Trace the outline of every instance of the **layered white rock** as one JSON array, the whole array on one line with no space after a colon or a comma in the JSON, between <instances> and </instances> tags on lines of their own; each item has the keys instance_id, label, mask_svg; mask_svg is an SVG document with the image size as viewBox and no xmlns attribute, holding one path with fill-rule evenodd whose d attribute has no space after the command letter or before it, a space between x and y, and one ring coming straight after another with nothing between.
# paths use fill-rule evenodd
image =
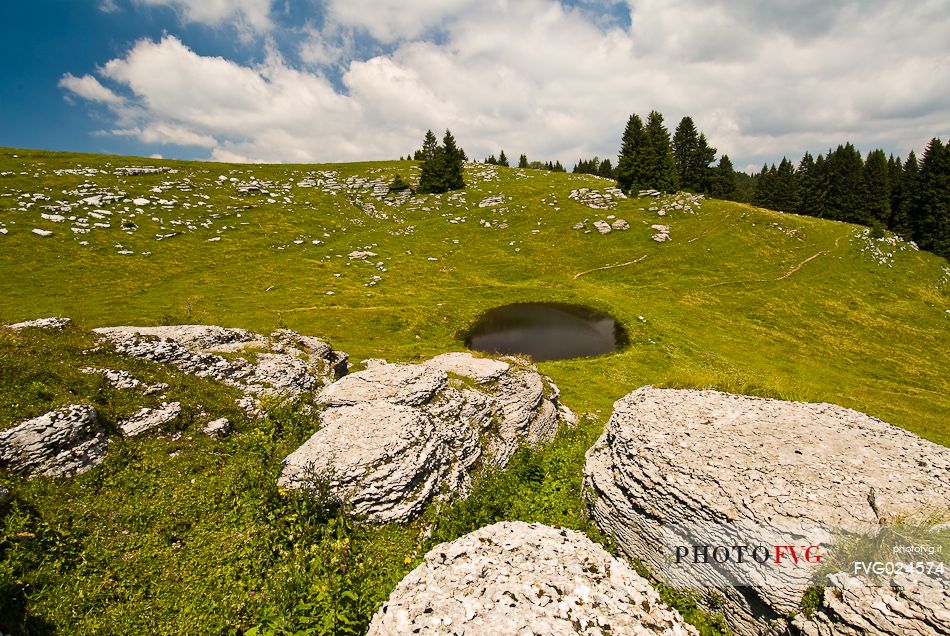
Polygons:
<instances>
[{"instance_id":1,"label":"layered white rock","mask_svg":"<svg viewBox=\"0 0 950 636\"><path fill-rule=\"evenodd\" d=\"M950 511L950 450L870 416L834 405L788 402L705 391L659 389L644 387L615 402L613 415L599 441L587 452L585 490L595 522L630 556L641 559L656 576L665 574L671 584L690 585L677 569L668 569L662 547L671 527L684 527L758 528L781 544L816 538L815 529L826 529L820 541L833 544L835 528L862 533L888 520L911 518L931 509ZM808 583L799 580L793 584L740 588L725 585L717 589L725 604L724 615L738 634L754 634L799 612L801 600ZM897 620L896 610L880 604L881 621ZM818 563L802 565L804 575L817 573ZM905 611L925 615L924 608L913 608L908 596ZM728 563L719 569L725 581L735 566ZM945 587L941 607L950 607L950 595ZM924 628L906 633L935 633Z\"/></svg>"},{"instance_id":2,"label":"layered white rock","mask_svg":"<svg viewBox=\"0 0 950 636\"><path fill-rule=\"evenodd\" d=\"M123 436L130 437L137 436L152 429L162 426L175 420L181 414L181 405L178 401L170 403L164 403L158 408L143 407L130 418L119 423L118 427Z\"/></svg>"},{"instance_id":3,"label":"layered white rock","mask_svg":"<svg viewBox=\"0 0 950 636\"><path fill-rule=\"evenodd\" d=\"M19 330L29 328L47 329L59 331L63 330L72 323L71 319L64 317L50 317L37 319L6 325L7 329Z\"/></svg>"},{"instance_id":4,"label":"layered white rock","mask_svg":"<svg viewBox=\"0 0 950 636\"><path fill-rule=\"evenodd\" d=\"M389 364L377 361L365 370L346 376L323 390L316 400L328 407L321 416L321 429L285 459L279 482L282 487L307 488L317 479L326 479L336 496L346 501L350 511L376 522L407 521L420 513L424 506L438 496L452 494L466 495L470 484L470 473L476 463L504 467L519 446L552 440L560 423L574 423L573 413L559 403L557 387L527 363L513 359L506 361L476 358L467 352L439 356L422 364ZM450 379L444 368L466 380Z\"/></svg>"},{"instance_id":5,"label":"layered white rock","mask_svg":"<svg viewBox=\"0 0 950 636\"><path fill-rule=\"evenodd\" d=\"M158 327L110 327L93 330L112 342L118 354L170 364L187 373L209 378L239 388L253 401L265 395L284 395L295 396L318 389L346 373L347 354L333 350L324 340L281 329L267 337L244 330L208 325L181 325ZM225 357L219 354L245 352L256 361L251 362L243 357Z\"/></svg>"},{"instance_id":6,"label":"layered white rock","mask_svg":"<svg viewBox=\"0 0 950 636\"><path fill-rule=\"evenodd\" d=\"M410 572L399 584L372 620L368 636L391 636L413 633L438 634L535 634L554 635L595 634L690 635L698 633L674 610L668 609L645 580L582 533L535 524L504 522L482 528L454 541L438 545L425 555L423 563Z\"/></svg>"},{"instance_id":7,"label":"layered white rock","mask_svg":"<svg viewBox=\"0 0 950 636\"><path fill-rule=\"evenodd\" d=\"M82 473L105 460L108 443L107 431L99 424L97 411L90 405L69 405L24 422L0 433L0 468L21 472L29 475L62 476Z\"/></svg>"}]
</instances>

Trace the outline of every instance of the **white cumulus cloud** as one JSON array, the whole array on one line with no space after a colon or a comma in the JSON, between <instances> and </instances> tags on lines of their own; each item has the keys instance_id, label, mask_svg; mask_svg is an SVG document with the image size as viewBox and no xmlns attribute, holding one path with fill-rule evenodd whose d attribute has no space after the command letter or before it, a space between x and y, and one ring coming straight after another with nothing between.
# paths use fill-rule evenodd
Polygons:
<instances>
[{"instance_id":1,"label":"white cumulus cloud","mask_svg":"<svg viewBox=\"0 0 950 636\"><path fill-rule=\"evenodd\" d=\"M183 21L201 23L216 26L231 22L242 29L260 32L269 30L273 25L270 16L272 0L133 0L138 4L150 6L164 6L171 7L179 13Z\"/></svg>"},{"instance_id":2,"label":"white cumulus cloud","mask_svg":"<svg viewBox=\"0 0 950 636\"><path fill-rule=\"evenodd\" d=\"M572 163L583 156L615 157L628 114L661 110L672 130L681 116L690 114L720 152L728 153L738 165L755 165L850 140L863 149L879 146L902 153L923 146L930 137L950 135L950 65L943 49L950 30L950 7L940 0L924 0L911 4L871 0L843 4L798 0L773 8L751 0L629 0L630 23L592 18L592 2L574 9L554 0L457 0L404 3L362 0L326 0L322 26L303 25L292 51L307 67L295 67L271 43L262 62L251 65L199 54L175 36L137 42L125 55L107 62L97 74L120 88L127 101L91 76L64 76L60 86L74 94L109 105L116 112L117 130L148 143L171 143L207 148L210 157L229 160L308 161L395 158L418 146L424 129L451 129L472 158L504 150L510 155ZM266 20L271 6L266 0L216 0L201 9L223 20L254 7L259 20ZM139 0L192 6L183 0ZM338 69L335 82L323 74L328 67Z\"/></svg>"},{"instance_id":3,"label":"white cumulus cloud","mask_svg":"<svg viewBox=\"0 0 950 636\"><path fill-rule=\"evenodd\" d=\"M124 102L123 98L101 84L94 76L86 75L79 77L66 73L59 81L58 86L65 89L75 95L91 101L112 105L118 105Z\"/></svg>"}]
</instances>

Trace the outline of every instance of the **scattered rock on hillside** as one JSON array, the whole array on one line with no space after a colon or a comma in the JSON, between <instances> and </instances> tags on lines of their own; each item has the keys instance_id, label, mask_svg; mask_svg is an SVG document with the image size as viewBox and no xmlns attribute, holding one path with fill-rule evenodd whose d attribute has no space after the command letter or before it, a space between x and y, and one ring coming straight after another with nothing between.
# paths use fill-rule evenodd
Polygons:
<instances>
[{"instance_id":1,"label":"scattered rock on hillside","mask_svg":"<svg viewBox=\"0 0 950 636\"><path fill-rule=\"evenodd\" d=\"M6 325L7 329L19 330L27 328L35 328L62 331L72 323L71 319L66 317L51 317L47 318L43 318L27 321Z\"/></svg>"},{"instance_id":2,"label":"scattered rock on hillside","mask_svg":"<svg viewBox=\"0 0 950 636\"><path fill-rule=\"evenodd\" d=\"M665 606L649 583L580 532L521 522L503 522L482 528L449 543L439 544L426 554L423 562L401 581L371 622L367 636L389 636L412 633L449 634L543 634L548 635L601 634L643 634L690 635L698 633L675 611Z\"/></svg>"},{"instance_id":3,"label":"scattered rock on hillside","mask_svg":"<svg viewBox=\"0 0 950 636\"><path fill-rule=\"evenodd\" d=\"M650 226L655 232L652 237L653 240L657 242L664 242L669 240L669 226L660 224L654 224Z\"/></svg>"},{"instance_id":4,"label":"scattered rock on hillside","mask_svg":"<svg viewBox=\"0 0 950 636\"><path fill-rule=\"evenodd\" d=\"M102 369L90 367L84 367L79 370L85 374L102 374L112 386L117 389L133 389L138 387L142 384L139 380L126 371L122 370Z\"/></svg>"},{"instance_id":5,"label":"scattered rock on hillside","mask_svg":"<svg viewBox=\"0 0 950 636\"><path fill-rule=\"evenodd\" d=\"M351 512L377 522L406 521L416 516L434 497L455 492L467 494L471 470L476 461L503 467L520 444L535 444L552 439L560 422L571 424L576 420L570 410L559 403L557 387L525 362L482 359L463 353L441 355L423 364L388 364L377 361L366 370L349 375L324 389L317 399L330 407L321 415L322 428L286 459L279 483L286 487L306 487L316 478L327 478L334 493L348 501ZM464 377L471 384L449 379L447 372Z\"/></svg>"},{"instance_id":6,"label":"scattered rock on hillside","mask_svg":"<svg viewBox=\"0 0 950 636\"><path fill-rule=\"evenodd\" d=\"M155 409L144 407L130 418L118 424L120 432L127 437L137 436L147 431L171 422L181 414L181 405L178 401L170 403L163 403L160 408Z\"/></svg>"},{"instance_id":7,"label":"scattered rock on hillside","mask_svg":"<svg viewBox=\"0 0 950 636\"><path fill-rule=\"evenodd\" d=\"M214 439L221 439L230 435L232 428L230 421L226 418L219 418L209 422L202 430L204 434Z\"/></svg>"},{"instance_id":8,"label":"scattered rock on hillside","mask_svg":"<svg viewBox=\"0 0 950 636\"><path fill-rule=\"evenodd\" d=\"M61 476L81 473L102 462L105 458L108 441L106 432L99 422L96 410L90 405L70 405L24 422L0 433L0 467L30 475Z\"/></svg>"},{"instance_id":9,"label":"scattered rock on hillside","mask_svg":"<svg viewBox=\"0 0 950 636\"><path fill-rule=\"evenodd\" d=\"M209 378L237 387L254 399L267 395L297 396L308 391L315 390L345 374L348 357L345 353L334 351L326 341L287 330L279 330L267 337L244 330L205 325L181 325L162 327L117 327L101 328L93 330L108 339L120 354L172 365L187 373ZM218 354L245 353L257 359L253 362L243 357L227 357Z\"/></svg>"},{"instance_id":10,"label":"scattered rock on hillside","mask_svg":"<svg viewBox=\"0 0 950 636\"><path fill-rule=\"evenodd\" d=\"M600 440L586 453L585 490L595 522L631 556L642 560L653 573L667 577L673 586L689 584L686 571L668 569L661 545L671 526L728 528L720 531L738 532L737 528L767 528L774 546L802 542L832 544L836 528L865 533L885 519L908 518L929 510L950 510L950 449L928 442L904 430L858 412L829 404L809 404L732 395L720 392L659 389L644 387L615 402L613 414ZM719 585L726 616L737 634L754 634L772 622L800 612L800 601L808 583L798 579L787 585L739 588ZM729 562L719 570L727 580L734 564ZM798 571L810 576L818 565L811 564ZM835 621L833 613L822 620Z\"/></svg>"},{"instance_id":11,"label":"scattered rock on hillside","mask_svg":"<svg viewBox=\"0 0 950 636\"><path fill-rule=\"evenodd\" d=\"M611 224L611 228L614 230L618 230L622 231L629 230L630 226L626 220L622 219L615 219Z\"/></svg>"},{"instance_id":12,"label":"scattered rock on hillside","mask_svg":"<svg viewBox=\"0 0 950 636\"><path fill-rule=\"evenodd\" d=\"M606 188L603 194L596 189L580 188L571 191L569 198L575 200L584 205L593 209L607 209L615 206L617 201L622 200L627 198L619 188Z\"/></svg>"},{"instance_id":13,"label":"scattered rock on hillside","mask_svg":"<svg viewBox=\"0 0 950 636\"><path fill-rule=\"evenodd\" d=\"M596 230L601 234L606 234L611 232L611 228L610 224L603 220L598 220L593 223Z\"/></svg>"}]
</instances>

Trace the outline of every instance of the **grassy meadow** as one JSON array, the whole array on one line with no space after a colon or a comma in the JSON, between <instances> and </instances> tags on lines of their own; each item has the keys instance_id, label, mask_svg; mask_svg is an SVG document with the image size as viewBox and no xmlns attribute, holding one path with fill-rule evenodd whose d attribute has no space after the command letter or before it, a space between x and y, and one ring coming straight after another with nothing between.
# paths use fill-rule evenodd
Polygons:
<instances>
[{"instance_id":1,"label":"grassy meadow","mask_svg":"<svg viewBox=\"0 0 950 636\"><path fill-rule=\"evenodd\" d=\"M0 429L60 405L86 399L97 406L109 425L141 404L76 369L88 365L127 369L143 379L167 381L186 413L173 431L113 442L104 466L69 480L2 478L15 492L0 518L0 631L11 633L361 633L377 607L430 546L500 519L523 519L582 529L603 542L584 515L580 491L584 453L599 435L615 400L641 386L712 387L739 393L839 404L871 414L940 444L950 445L950 270L947 261L895 241L875 239L856 226L708 199L695 211L671 209L660 218L657 199L629 199L596 211L568 197L577 188L605 189L614 183L596 177L475 165L467 166L465 191L386 202L373 196L373 183L418 179L418 164L406 161L327 165L233 165L0 149L0 324L54 315L71 316L77 325L62 334L0 331ZM539 364L583 422L544 448L523 450L504 473L482 475L470 500L431 509L413 525L376 527L351 522L330 500L281 494L274 484L283 457L316 430L313 418L285 408L263 422L246 421L234 408L230 390L153 364L119 358L106 350L89 354L95 340L84 330L101 325L208 323L268 332L280 326L327 339L356 365L366 357L408 362L463 348L461 333L483 310L522 300L585 304L616 316L628 330L630 345L614 355ZM231 416L237 434L219 443L199 435L202 422L219 415ZM603 235L571 228L612 215L627 220L632 228ZM689 598L669 597L706 633L720 633L721 623L690 608ZM117 175L116 168L146 165L169 168L157 174ZM669 225L670 242L652 241L656 223ZM81 202L102 192L117 196L113 202ZM347 257L354 250L374 252L366 260Z\"/></svg>"}]
</instances>

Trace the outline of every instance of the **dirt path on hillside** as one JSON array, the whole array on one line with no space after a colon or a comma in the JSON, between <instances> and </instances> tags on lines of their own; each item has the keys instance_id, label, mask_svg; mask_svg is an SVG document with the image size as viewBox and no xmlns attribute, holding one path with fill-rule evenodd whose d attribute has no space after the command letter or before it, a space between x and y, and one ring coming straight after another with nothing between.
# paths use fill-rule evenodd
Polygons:
<instances>
[{"instance_id":1,"label":"dirt path on hillside","mask_svg":"<svg viewBox=\"0 0 950 636\"><path fill-rule=\"evenodd\" d=\"M575 280L581 276L587 274L597 271L605 270L615 268L623 267L638 263L642 261L647 258L647 255L644 255L638 259L624 263L617 264L604 266L581 272L578 273L573 276L573 280Z\"/></svg>"},{"instance_id":2,"label":"dirt path on hillside","mask_svg":"<svg viewBox=\"0 0 950 636\"><path fill-rule=\"evenodd\" d=\"M835 241L833 248L826 250L820 251L797 264L780 276L773 279L756 279L733 281L726 281L712 284L707 287L710 288L731 284L739 284L776 282L787 279L808 263L817 258L836 250L839 247L841 239L845 236L839 236Z\"/></svg>"}]
</instances>

